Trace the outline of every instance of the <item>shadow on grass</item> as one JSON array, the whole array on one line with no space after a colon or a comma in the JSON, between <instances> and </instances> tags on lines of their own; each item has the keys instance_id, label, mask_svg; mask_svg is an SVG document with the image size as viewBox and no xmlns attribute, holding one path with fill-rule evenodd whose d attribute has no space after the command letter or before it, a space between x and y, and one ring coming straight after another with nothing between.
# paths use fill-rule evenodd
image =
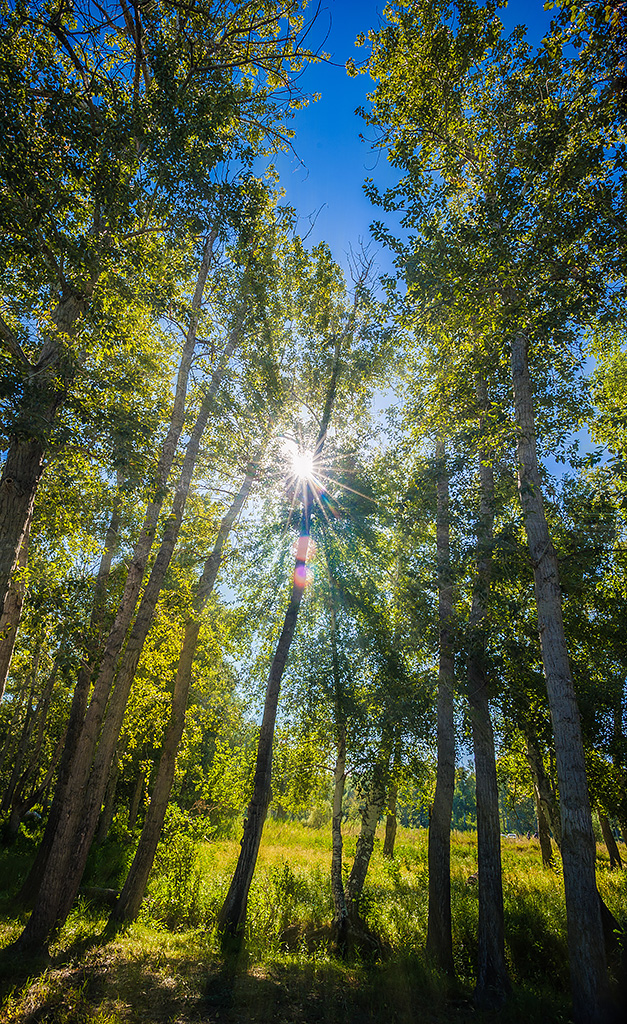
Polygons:
<instances>
[{"instance_id":1,"label":"shadow on grass","mask_svg":"<svg viewBox=\"0 0 627 1024\"><path fill-rule=\"evenodd\" d=\"M505 1014L480 1013L472 1006L471 991L430 971L419 957L398 958L377 964L358 962L345 964L314 953L298 960L287 957L260 964L246 950L221 957L210 953L206 937L198 934L181 935L173 946L145 948L141 933L129 933L121 940L102 945L97 935L76 940L49 963L23 965L3 978L6 1018L0 1010L0 1019L16 1024L88 1024L105 1019L115 1024L152 1024L176 1020L178 1024L362 1024L497 1024L526 1024L536 1020L548 1024L566 1024L568 1014L549 999L527 992L514 997Z\"/></svg>"},{"instance_id":2,"label":"shadow on grass","mask_svg":"<svg viewBox=\"0 0 627 1024\"><path fill-rule=\"evenodd\" d=\"M565 1024L569 1019L565 1000L537 991L517 991L502 1010L481 1012L473 1005L471 989L430 971L420 958L409 957L374 965L357 964L345 965L336 962L289 964L276 963L263 971L243 959L227 958L215 965L197 1007L198 1019L204 1021L222 1021L226 1024L382 1024L514 1024L528 1024L532 1021L544 1024Z\"/></svg>"},{"instance_id":3,"label":"shadow on grass","mask_svg":"<svg viewBox=\"0 0 627 1024\"><path fill-rule=\"evenodd\" d=\"M203 994L196 1007L199 1018L204 1021L222 1020L231 1024L271 1024L312 1024L319 1021L328 1024L388 1024L393 1021L402 1024L449 1024L477 1020L469 1001L459 1000L453 1014L451 1003L442 997L430 997L423 988L424 970L417 962L374 967L361 964L349 965L332 961L293 964L278 962L264 968L249 963L246 953L228 955L211 970ZM463 1002L469 1014L460 1016Z\"/></svg>"}]
</instances>

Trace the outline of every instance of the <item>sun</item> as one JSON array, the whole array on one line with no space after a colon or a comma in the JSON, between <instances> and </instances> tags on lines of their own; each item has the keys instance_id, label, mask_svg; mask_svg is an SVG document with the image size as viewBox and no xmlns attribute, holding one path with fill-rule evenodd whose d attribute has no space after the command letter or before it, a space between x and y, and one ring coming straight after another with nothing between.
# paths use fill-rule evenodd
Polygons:
<instances>
[{"instance_id":1,"label":"sun","mask_svg":"<svg viewBox=\"0 0 627 1024\"><path fill-rule=\"evenodd\" d=\"M293 438L283 438L282 445L288 468L288 478L301 484L310 483L315 481L317 465L315 453L308 449L302 448Z\"/></svg>"},{"instance_id":2,"label":"sun","mask_svg":"<svg viewBox=\"0 0 627 1024\"><path fill-rule=\"evenodd\" d=\"M315 470L315 460L313 452L306 450L295 450L291 455L292 470L294 477L301 481L309 481L314 478Z\"/></svg>"}]
</instances>

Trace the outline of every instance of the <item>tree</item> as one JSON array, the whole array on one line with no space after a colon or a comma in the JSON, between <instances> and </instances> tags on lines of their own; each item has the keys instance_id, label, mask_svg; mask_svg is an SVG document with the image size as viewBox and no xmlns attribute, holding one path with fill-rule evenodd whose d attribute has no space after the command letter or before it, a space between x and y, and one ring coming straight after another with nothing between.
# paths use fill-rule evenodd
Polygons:
<instances>
[{"instance_id":1,"label":"tree","mask_svg":"<svg viewBox=\"0 0 627 1024\"><path fill-rule=\"evenodd\" d=\"M260 303L251 301L251 281L255 264L262 275L262 260L251 257L255 235L248 234L243 224L242 267L235 267L236 303L228 315L229 334L198 405L177 480L171 512L164 523L161 542L128 637L126 636L135 608L142 577L147 564L165 491L161 489L149 501L118 608L102 654L88 707L84 711L88 687L82 689L77 718L81 725L59 803L63 810L54 829L36 903L19 944L22 949L38 948L46 943L53 927L67 916L80 881L97 823L110 769L137 666L181 528L201 441L233 352L241 340L245 325L252 329L263 303L263 287L259 292ZM172 416L160 456L158 470L165 485L184 423L186 390L194 343L188 336L186 363L180 367ZM202 297L202 278L206 279L206 258L201 268L199 293ZM273 247L273 234L268 233L268 246ZM193 318L195 340L197 318Z\"/></svg>"},{"instance_id":2,"label":"tree","mask_svg":"<svg viewBox=\"0 0 627 1024\"><path fill-rule=\"evenodd\" d=\"M317 484L314 476L324 445L336 397L344 337L344 332L335 339L332 368L316 441L308 461L295 464L295 475L302 489L302 511L291 594L269 674L258 746L252 796L245 821L241 850L233 878L219 917L219 926L224 936L239 937L246 917L247 901L271 793L272 747L280 687L295 629L306 580L306 566L311 527L312 513Z\"/></svg>"},{"instance_id":3,"label":"tree","mask_svg":"<svg viewBox=\"0 0 627 1024\"><path fill-rule=\"evenodd\" d=\"M480 1005L502 1005L511 989L505 958L505 936L500 839L499 805L494 737L489 705L486 666L486 633L489 628L489 614L495 498L493 465L489 445L485 443L479 451L479 475L480 503L477 527L477 562L469 621L469 650L467 662L467 681L476 775L479 920L478 951L478 975L475 997ZM479 430L486 430L490 415L488 392L485 381L478 375L476 384L478 409L480 418Z\"/></svg>"},{"instance_id":4,"label":"tree","mask_svg":"<svg viewBox=\"0 0 627 1024\"><path fill-rule=\"evenodd\" d=\"M252 795L248 808L237 866L218 920L218 925L225 939L240 942L247 909L247 901L271 794L272 750L280 688L295 630L307 579L307 557L315 509L325 519L325 489L319 480L323 469L322 457L332 417L343 392L350 397L356 392L348 374L351 368L377 363L376 345L372 345L367 284L369 263L357 269L353 303L348 303L343 280L326 246L319 246L307 276L300 267L301 284L297 291L300 313L298 327L302 342L300 358L293 363L295 390L311 407L314 401L320 410L315 437L303 452L296 448L292 470L295 487L294 500L303 500L291 590L281 631L277 639L267 680L264 708L260 731Z\"/></svg>"},{"instance_id":5,"label":"tree","mask_svg":"<svg viewBox=\"0 0 627 1024\"><path fill-rule=\"evenodd\" d=\"M210 173L220 161L235 159L248 164L267 139L273 145L284 140L284 118L296 101L290 78L305 56L298 43L299 5L291 0L271 4L261 12L247 5L199 1L185 7L161 9L110 2L96 9L86 4L52 10L35 0L15 10L5 4L0 39L2 120L2 223L7 227L7 257L3 269L0 332L10 387L7 420L8 450L0 486L0 608L4 603L44 466L44 460L64 408L72 406L75 383L90 360L102 356L131 285L149 315L163 315L168 305L167 269L178 246L206 226L214 189ZM287 101L274 95L287 86Z\"/></svg>"},{"instance_id":6,"label":"tree","mask_svg":"<svg viewBox=\"0 0 627 1024\"><path fill-rule=\"evenodd\" d=\"M213 551L206 560L201 577L195 589L192 614L186 623L183 643L175 677L170 717L164 734L158 769L139 844L125 883L110 918L116 922L134 920L138 912L153 861L164 820L174 777L176 755L183 731L194 657L199 636L201 621L200 615L210 596L217 578L225 543L250 491L257 467L251 464L240 489L222 520Z\"/></svg>"},{"instance_id":7,"label":"tree","mask_svg":"<svg viewBox=\"0 0 627 1024\"><path fill-rule=\"evenodd\" d=\"M553 341L567 338L574 318L585 322L618 266L620 233L612 168L599 145L598 124L584 113L595 106L596 94L583 86L576 60L564 71L565 56L554 36L532 61L519 33L503 42L493 7L418 4L410 12L401 4L388 9L388 25L372 38L371 72L378 82L368 122L380 128L392 159L407 175L387 199L388 207L410 204L404 226L419 230L403 257L409 284L426 308L434 313L440 301L478 312L486 329L499 332L510 357L520 499L534 572L542 655L556 742L572 981L576 1016L581 1021L601 1020L607 984L601 922L594 873L594 846L579 717L564 635L557 563L544 512L536 441L537 421L529 367L530 352L540 373ZM540 87L539 73L559 83L548 96ZM603 244L596 243L600 223L609 228ZM412 68L410 91L407 87L408 65Z\"/></svg>"},{"instance_id":8,"label":"tree","mask_svg":"<svg viewBox=\"0 0 627 1024\"><path fill-rule=\"evenodd\" d=\"M454 974L452 940L450 876L450 835L455 773L454 692L455 683L453 633L454 595L450 556L449 484L444 443L439 439L436 445L436 457L440 465L437 484L437 509L436 530L440 641L439 656L437 736L437 768L436 785L429 825L429 897L427 951L445 971Z\"/></svg>"}]
</instances>

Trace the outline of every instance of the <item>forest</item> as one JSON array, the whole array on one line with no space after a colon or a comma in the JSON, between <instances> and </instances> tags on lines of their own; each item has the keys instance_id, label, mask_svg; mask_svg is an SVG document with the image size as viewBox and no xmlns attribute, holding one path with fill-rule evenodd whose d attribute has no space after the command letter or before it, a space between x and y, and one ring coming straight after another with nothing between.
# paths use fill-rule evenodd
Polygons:
<instances>
[{"instance_id":1,"label":"forest","mask_svg":"<svg viewBox=\"0 0 627 1024\"><path fill-rule=\"evenodd\" d=\"M15 1024L355 1022L618 1024L627 1018L627 285L627 5L621 0L559 0L541 42L503 24L506 0L391 0L359 36L341 74L368 83L354 124L374 156L362 187L370 205L370 236L345 239L344 258L312 233L315 219L287 202L280 155L298 151L300 119L317 97L303 87L329 61L319 7L302 0L0 0L0 372L2 475L0 483L0 1021Z\"/></svg>"}]
</instances>

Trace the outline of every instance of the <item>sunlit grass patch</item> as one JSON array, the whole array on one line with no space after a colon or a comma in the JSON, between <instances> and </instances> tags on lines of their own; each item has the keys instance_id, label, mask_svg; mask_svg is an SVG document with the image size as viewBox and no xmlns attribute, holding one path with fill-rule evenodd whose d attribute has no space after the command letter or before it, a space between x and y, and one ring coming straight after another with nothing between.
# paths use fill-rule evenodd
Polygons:
<instances>
[{"instance_id":1,"label":"sunlit grass patch","mask_svg":"<svg viewBox=\"0 0 627 1024\"><path fill-rule=\"evenodd\" d=\"M50 971L45 972L8 996L4 1001L1 1012L3 1024L28 1024L35 1021L39 1024L123 1024L126 1018L111 1006L93 1006L90 978L82 972Z\"/></svg>"},{"instance_id":2,"label":"sunlit grass patch","mask_svg":"<svg viewBox=\"0 0 627 1024\"><path fill-rule=\"evenodd\" d=\"M384 1021L452 1024L491 1021L470 1009L476 969L478 901L474 877L477 867L476 833L453 833L451 850L453 939L457 981L452 982L426 963L424 955L428 913L427 829L399 829L393 861L382 857L383 826L378 832L364 893L363 911L367 926L382 940L379 949L358 952L348 964L335 959L329 941L333 910L330 887L331 829L268 821L251 892L244 950L235 963L226 966L215 931L217 915L225 897L239 851L239 836L208 842L175 829L161 846L138 921L105 941L107 909L81 897L52 947L53 965L29 982L20 981L6 1005L10 1024L153 1024L159 1019L186 1023L214 1019L211 998L227 1024L301 1024L320 1019L330 1022ZM515 987L507 1022L566 1022L569 998L564 900L559 856L554 870L543 869L537 840L502 840L507 960ZM600 890L619 922L626 919L625 872L610 872L603 862L598 871ZM3 945L17 937L25 919L12 916L7 902L0 933ZM345 841L345 874L350 868L357 834L354 828ZM107 853L102 867L114 865L116 857Z\"/></svg>"}]
</instances>

